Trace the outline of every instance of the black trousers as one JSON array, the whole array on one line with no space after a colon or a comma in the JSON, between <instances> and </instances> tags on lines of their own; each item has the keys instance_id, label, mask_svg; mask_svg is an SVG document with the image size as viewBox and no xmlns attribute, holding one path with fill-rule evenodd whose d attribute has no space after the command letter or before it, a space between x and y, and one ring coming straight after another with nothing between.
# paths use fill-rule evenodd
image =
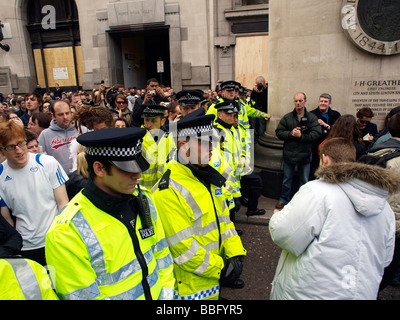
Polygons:
<instances>
[{"instance_id":1,"label":"black trousers","mask_svg":"<svg viewBox=\"0 0 400 320\"><path fill-rule=\"evenodd\" d=\"M400 237L397 237L395 241L395 247L392 262L384 269L384 273L380 284L379 291L380 291L387 287L392 281L399 270L400 254Z\"/></svg>"},{"instance_id":2,"label":"black trousers","mask_svg":"<svg viewBox=\"0 0 400 320\"><path fill-rule=\"evenodd\" d=\"M34 261L42 265L42 266L46 266L45 252L45 248L44 247L42 248L31 250L27 250L21 251L21 256L23 256L23 257Z\"/></svg>"},{"instance_id":3,"label":"black trousers","mask_svg":"<svg viewBox=\"0 0 400 320\"><path fill-rule=\"evenodd\" d=\"M263 182L260 176L257 174L253 172L252 174L246 175L241 178L241 190L242 196L248 199L248 210L253 211L257 209L258 207L258 202L259 198L261 195L263 187Z\"/></svg>"}]
</instances>

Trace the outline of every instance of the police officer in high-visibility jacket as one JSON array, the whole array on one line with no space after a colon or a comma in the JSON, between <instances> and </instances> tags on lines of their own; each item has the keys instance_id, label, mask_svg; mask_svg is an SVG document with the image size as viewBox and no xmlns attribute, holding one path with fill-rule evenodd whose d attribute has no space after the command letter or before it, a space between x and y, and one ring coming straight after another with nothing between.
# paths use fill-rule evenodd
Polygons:
<instances>
[{"instance_id":1,"label":"police officer in high-visibility jacket","mask_svg":"<svg viewBox=\"0 0 400 320\"><path fill-rule=\"evenodd\" d=\"M232 222L236 222L235 214L239 211L241 194L240 187L240 177L238 173L238 167L241 167L242 143L237 132L233 126L234 120L234 116L238 114L239 110L238 104L234 101L228 101L216 104L215 107L218 113L217 118L214 123L214 126L218 133L220 142L217 146L217 149L225 160L233 169L232 174L234 183L233 187L232 196L234 200L234 207L230 209L230 217Z\"/></svg>"},{"instance_id":2,"label":"police officer in high-visibility jacket","mask_svg":"<svg viewBox=\"0 0 400 320\"><path fill-rule=\"evenodd\" d=\"M143 148L142 153L146 160L149 162L150 166L147 170L142 172L139 180L138 178L138 183L142 190L146 188L149 192L152 188L161 177L163 173L165 165L167 161L169 149L169 140L168 135L162 128L165 121L165 114L167 107L163 105L156 105L146 104L141 117L144 119L144 123L143 127L147 130L142 143Z\"/></svg>"},{"instance_id":3,"label":"police officer in high-visibility jacket","mask_svg":"<svg viewBox=\"0 0 400 320\"><path fill-rule=\"evenodd\" d=\"M169 133L177 137L178 155L178 162L167 165L163 176L153 189L155 202L159 212L174 261L174 272L177 280L176 293L176 300L219 299L220 281L231 286L243 287L244 283L240 278L242 270L242 262L246 252L232 222L229 217L229 211L223 191L225 179L221 174L209 165L212 145L209 139L214 132L212 124L214 115L194 116L190 114L180 120L177 124L177 130Z\"/></svg>"},{"instance_id":4,"label":"police officer in high-visibility jacket","mask_svg":"<svg viewBox=\"0 0 400 320\"><path fill-rule=\"evenodd\" d=\"M147 131L142 128L110 128L87 133L78 137L77 141L86 147L86 155L90 176L86 187L70 201L68 205L56 216L46 238L46 256L48 264L55 268L55 285L57 293L62 299L124 299L128 300L145 299L172 299L175 280L173 273L173 262L159 217L150 194L137 188L137 181L142 171L147 170L150 164L141 156L141 140Z\"/></svg>"},{"instance_id":5,"label":"police officer in high-visibility jacket","mask_svg":"<svg viewBox=\"0 0 400 320\"><path fill-rule=\"evenodd\" d=\"M58 300L58 298L52 287L50 279L47 273L47 269L38 263L32 260L14 256L15 257L0 258L0 300Z\"/></svg>"},{"instance_id":6,"label":"police officer in high-visibility jacket","mask_svg":"<svg viewBox=\"0 0 400 320\"><path fill-rule=\"evenodd\" d=\"M222 98L218 99L216 103L210 105L207 111L207 114L212 114L217 115L217 111L215 107L216 104L219 103L233 100L237 101L240 107L238 118L239 123L246 129L250 128L249 117L258 118L262 119L269 120L271 116L252 107L238 97L239 88L242 87L240 83L233 80L229 80L221 83Z\"/></svg>"},{"instance_id":7,"label":"police officer in high-visibility jacket","mask_svg":"<svg viewBox=\"0 0 400 320\"><path fill-rule=\"evenodd\" d=\"M51 283L46 270L42 265L32 260L23 258L19 255L23 243L21 235L0 214L0 300L58 300L57 296L52 289Z\"/></svg>"}]
</instances>

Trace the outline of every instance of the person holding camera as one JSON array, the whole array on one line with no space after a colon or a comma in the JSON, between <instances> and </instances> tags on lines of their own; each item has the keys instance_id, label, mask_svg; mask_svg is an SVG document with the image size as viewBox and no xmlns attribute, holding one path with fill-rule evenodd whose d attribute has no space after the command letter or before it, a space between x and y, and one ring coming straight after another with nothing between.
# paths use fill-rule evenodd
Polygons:
<instances>
[{"instance_id":1,"label":"person holding camera","mask_svg":"<svg viewBox=\"0 0 400 320\"><path fill-rule=\"evenodd\" d=\"M276 209L281 209L290 201L292 190L292 185L295 168L297 164L299 175L299 187L308 182L309 178L310 165L312 154L312 148L313 142L320 138L322 134L321 127L316 116L312 113L306 110L306 95L301 92L295 94L294 99L295 109L291 112L286 114L280 121L275 131L278 138L284 141L283 154L283 178L281 195L279 200L276 204Z\"/></svg>"},{"instance_id":2,"label":"person holding camera","mask_svg":"<svg viewBox=\"0 0 400 320\"><path fill-rule=\"evenodd\" d=\"M152 78L147 81L146 92L140 97L136 99L132 113L132 125L138 127L142 126L144 124L142 116L143 110L146 108L142 105L151 104L159 105L163 102L169 102L168 98L165 96L164 91L160 88L158 79Z\"/></svg>"},{"instance_id":3,"label":"person holding camera","mask_svg":"<svg viewBox=\"0 0 400 320\"><path fill-rule=\"evenodd\" d=\"M253 107L265 113L268 113L268 84L263 76L258 76L255 81L256 81L256 85L251 93L250 98L254 103ZM262 118L250 118L250 123L254 130L255 142L257 142L259 137L263 135L266 129L266 120Z\"/></svg>"}]
</instances>

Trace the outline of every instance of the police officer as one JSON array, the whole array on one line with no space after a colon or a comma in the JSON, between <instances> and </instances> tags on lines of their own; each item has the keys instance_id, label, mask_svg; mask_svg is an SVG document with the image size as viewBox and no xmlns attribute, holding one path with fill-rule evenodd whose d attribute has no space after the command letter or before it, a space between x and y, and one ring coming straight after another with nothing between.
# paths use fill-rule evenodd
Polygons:
<instances>
[{"instance_id":1,"label":"police officer","mask_svg":"<svg viewBox=\"0 0 400 320\"><path fill-rule=\"evenodd\" d=\"M229 80L221 83L222 97L216 103L234 100L238 102L240 107L239 112L238 119L240 124L246 129L250 128L249 117L253 117L268 120L270 119L270 115L266 113L260 111L252 107L244 101L238 98L238 92L241 85L240 83L233 80ZM216 115L217 113L215 106L217 104L211 104L206 114L212 114Z\"/></svg>"},{"instance_id":2,"label":"police officer","mask_svg":"<svg viewBox=\"0 0 400 320\"><path fill-rule=\"evenodd\" d=\"M220 284L228 285L232 287L243 287L244 283L239 277L242 270L242 261L246 252L232 222L229 217L229 210L225 199L223 190L225 181L224 177L209 165L212 147L210 139L214 131L212 123L214 119L214 115L194 116L190 114L178 121L176 131L169 131L177 140L178 152L178 162L168 163L164 175L154 187L154 200L158 209L162 212L160 216L174 261L174 270L177 280L176 299L182 300L203 299L218 299L220 290Z\"/></svg>"},{"instance_id":3,"label":"police officer","mask_svg":"<svg viewBox=\"0 0 400 320\"><path fill-rule=\"evenodd\" d=\"M44 267L38 263L32 260L23 258L19 255L21 250L23 241L21 235L0 215L0 300L58 300L57 296L52 289L51 282Z\"/></svg>"},{"instance_id":4,"label":"police officer","mask_svg":"<svg viewBox=\"0 0 400 320\"><path fill-rule=\"evenodd\" d=\"M215 107L217 110L217 118L214 126L219 134L220 142L217 146L221 156L232 168L231 174L233 177L233 184L232 197L234 201L233 206L230 207L230 217L232 222L236 223L235 214L240 210L240 200L241 196L240 187L240 177L238 173L238 167L241 167L242 146L238 134L233 125L234 123L234 116L239 114L238 105L235 101L227 101L216 104Z\"/></svg>"},{"instance_id":5,"label":"police officer","mask_svg":"<svg viewBox=\"0 0 400 320\"><path fill-rule=\"evenodd\" d=\"M205 99L204 98L202 91L198 90L182 90L176 94L176 98L182 110L182 117L183 117L200 108Z\"/></svg>"},{"instance_id":6,"label":"police officer","mask_svg":"<svg viewBox=\"0 0 400 320\"><path fill-rule=\"evenodd\" d=\"M146 129L146 133L143 139L143 148L142 153L146 160L149 162L150 166L148 170L142 172L141 177L138 181L138 183L142 189L146 189L150 191L157 181L162 175L165 162L166 164L168 153L168 135L161 129L165 122L165 113L168 107L161 105L156 105L146 104L141 117L144 119L144 123L143 127ZM159 145L162 146L161 152L159 155Z\"/></svg>"},{"instance_id":7,"label":"police officer","mask_svg":"<svg viewBox=\"0 0 400 320\"><path fill-rule=\"evenodd\" d=\"M136 187L140 172L149 169L149 164L141 155L142 139L146 132L144 128L112 128L85 133L76 140L86 148L86 156L90 176L86 187L70 201L63 211L55 218L46 238L46 255L48 264L54 266L56 278L55 284L58 295L63 299L172 299L175 282L171 256L158 215L149 193Z\"/></svg>"}]
</instances>

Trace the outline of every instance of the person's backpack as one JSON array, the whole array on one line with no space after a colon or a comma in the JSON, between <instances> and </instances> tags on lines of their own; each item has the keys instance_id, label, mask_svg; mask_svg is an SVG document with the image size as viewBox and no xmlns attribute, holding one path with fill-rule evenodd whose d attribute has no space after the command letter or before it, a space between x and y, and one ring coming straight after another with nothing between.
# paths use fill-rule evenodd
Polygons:
<instances>
[{"instance_id":1,"label":"person's backpack","mask_svg":"<svg viewBox=\"0 0 400 320\"><path fill-rule=\"evenodd\" d=\"M388 161L396 157L400 156L400 151L398 148L397 150L390 152L380 156L368 154L366 154L360 157L357 161L357 162L374 165L377 165L381 167L386 168L387 161Z\"/></svg>"}]
</instances>

